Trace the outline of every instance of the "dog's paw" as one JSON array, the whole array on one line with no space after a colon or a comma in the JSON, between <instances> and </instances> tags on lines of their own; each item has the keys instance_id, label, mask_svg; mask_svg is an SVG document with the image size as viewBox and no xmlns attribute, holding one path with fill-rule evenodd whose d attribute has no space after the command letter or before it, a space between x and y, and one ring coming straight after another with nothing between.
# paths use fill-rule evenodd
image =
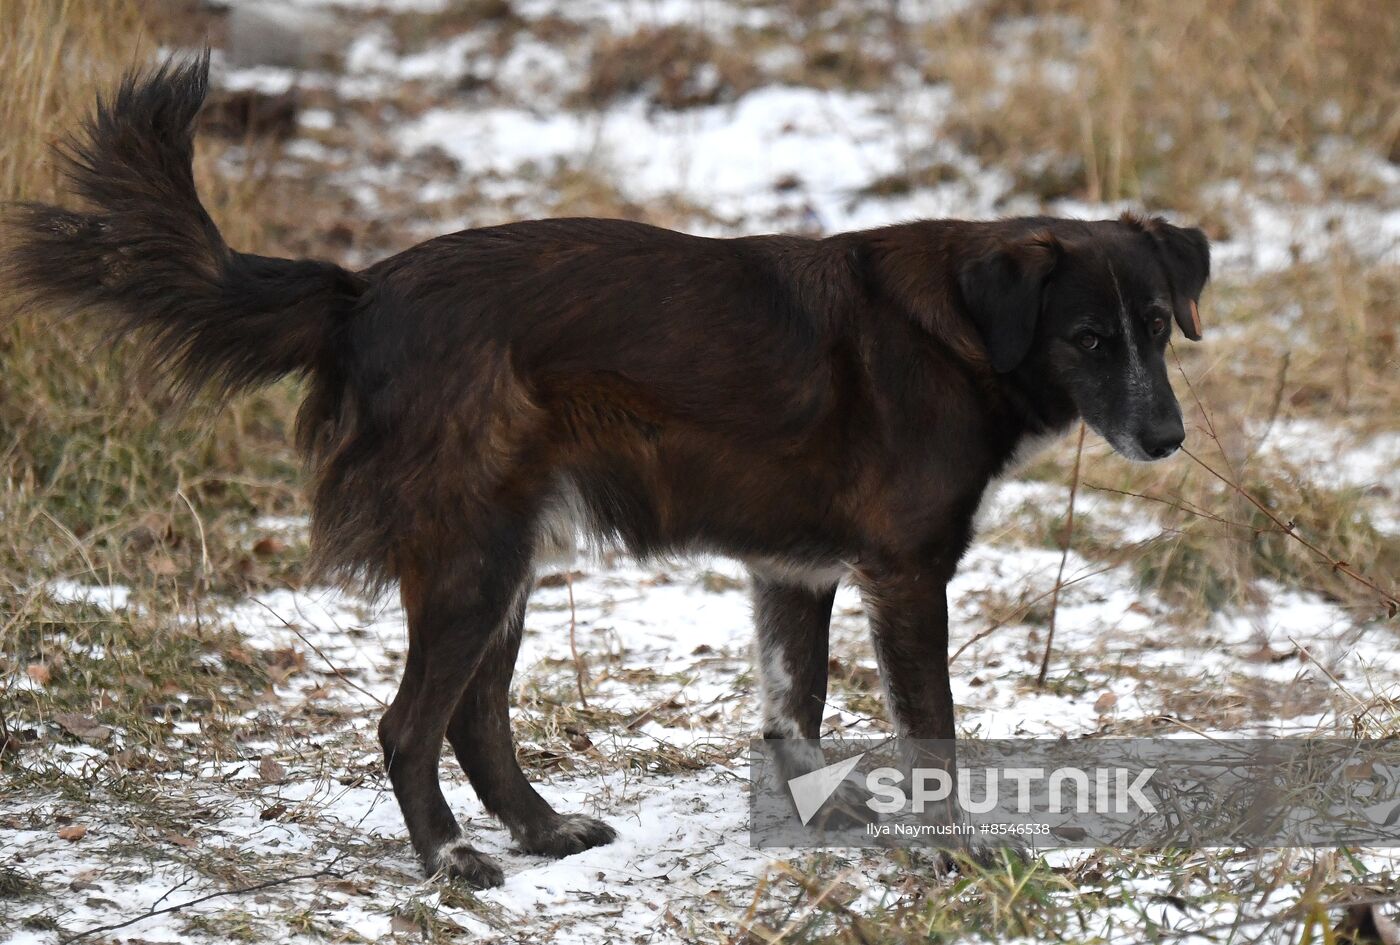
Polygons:
<instances>
[{"instance_id":1,"label":"dog's paw","mask_svg":"<svg viewBox=\"0 0 1400 945\"><path fill-rule=\"evenodd\" d=\"M617 838L615 830L602 820L578 814L560 816L555 820L517 834L517 842L524 852L560 858L610 843Z\"/></svg>"},{"instance_id":2,"label":"dog's paw","mask_svg":"<svg viewBox=\"0 0 1400 945\"><path fill-rule=\"evenodd\" d=\"M424 866L430 878L440 877L463 882L475 889L485 889L501 885L504 880L504 874L500 866L489 856L477 850L464 840L458 839L441 846Z\"/></svg>"},{"instance_id":3,"label":"dog's paw","mask_svg":"<svg viewBox=\"0 0 1400 945\"><path fill-rule=\"evenodd\" d=\"M841 832L864 829L867 825L877 822L878 818L868 803L872 795L860 782L848 778L840 784L813 819L810 825L824 832Z\"/></svg>"}]
</instances>

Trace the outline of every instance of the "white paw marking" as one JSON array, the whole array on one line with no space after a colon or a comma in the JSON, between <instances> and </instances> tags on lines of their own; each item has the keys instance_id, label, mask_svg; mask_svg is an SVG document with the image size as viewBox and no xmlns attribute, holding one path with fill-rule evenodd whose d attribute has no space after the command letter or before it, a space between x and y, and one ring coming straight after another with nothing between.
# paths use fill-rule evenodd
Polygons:
<instances>
[{"instance_id":1,"label":"white paw marking","mask_svg":"<svg viewBox=\"0 0 1400 945\"><path fill-rule=\"evenodd\" d=\"M457 853L466 856L474 856L479 853L466 839L458 838L439 846L435 854L435 860L440 866L457 860Z\"/></svg>"}]
</instances>

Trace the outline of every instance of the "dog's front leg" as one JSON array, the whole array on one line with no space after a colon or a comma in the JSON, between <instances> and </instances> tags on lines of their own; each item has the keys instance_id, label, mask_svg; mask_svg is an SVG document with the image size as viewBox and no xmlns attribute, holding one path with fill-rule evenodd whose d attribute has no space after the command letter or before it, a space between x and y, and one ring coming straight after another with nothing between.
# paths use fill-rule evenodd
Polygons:
<instances>
[{"instance_id":1,"label":"dog's front leg","mask_svg":"<svg viewBox=\"0 0 1400 945\"><path fill-rule=\"evenodd\" d=\"M779 776L786 781L824 766L823 756L817 744L827 691L829 623L836 585L819 589L766 577L755 572L752 576L756 638L755 649L761 704L761 735L772 743Z\"/></svg>"},{"instance_id":2,"label":"dog's front leg","mask_svg":"<svg viewBox=\"0 0 1400 945\"><path fill-rule=\"evenodd\" d=\"M862 588L886 693L891 720L900 739L901 759L907 783L930 783L942 777L949 789L946 799L912 811L914 817L927 824L957 825L963 832L947 833L939 845L985 864L994 862L1004 846L987 842L959 805L955 722L947 655L948 625L946 581L937 575L918 571L863 580ZM956 861L944 858L942 866L949 867Z\"/></svg>"},{"instance_id":3,"label":"dog's front leg","mask_svg":"<svg viewBox=\"0 0 1400 945\"><path fill-rule=\"evenodd\" d=\"M943 776L949 785L956 784L956 767L954 711L947 660L948 619L945 579L922 569L862 575L861 586L885 691L890 720L900 741L901 762L908 783ZM914 811L922 820L947 824L962 821L956 805L956 791L938 806Z\"/></svg>"},{"instance_id":4,"label":"dog's front leg","mask_svg":"<svg viewBox=\"0 0 1400 945\"><path fill-rule=\"evenodd\" d=\"M887 700L890 719L897 736L910 739L951 741L955 737L954 712L947 662L948 619L945 581L931 574L915 570L863 577L861 586Z\"/></svg>"},{"instance_id":5,"label":"dog's front leg","mask_svg":"<svg viewBox=\"0 0 1400 945\"><path fill-rule=\"evenodd\" d=\"M783 792L783 784L827 765L818 742L826 703L829 649L829 626L836 584L814 586L753 573L753 586L756 633L756 659L760 688L763 736L772 749L778 791ZM853 781L839 788L820 822L827 828L850 826L869 820L868 794Z\"/></svg>"},{"instance_id":6,"label":"dog's front leg","mask_svg":"<svg viewBox=\"0 0 1400 945\"><path fill-rule=\"evenodd\" d=\"M814 739L819 738L827 691L829 626L836 586L814 588L798 583L775 580L756 573L752 575L756 637L756 658L760 687L763 738L768 739Z\"/></svg>"}]
</instances>

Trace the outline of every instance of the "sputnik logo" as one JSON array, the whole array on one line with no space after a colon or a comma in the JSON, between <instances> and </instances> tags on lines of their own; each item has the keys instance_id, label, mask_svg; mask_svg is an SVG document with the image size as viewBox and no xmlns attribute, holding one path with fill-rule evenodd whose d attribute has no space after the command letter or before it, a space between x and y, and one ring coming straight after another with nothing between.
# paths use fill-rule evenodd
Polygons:
<instances>
[{"instance_id":1,"label":"sputnik logo","mask_svg":"<svg viewBox=\"0 0 1400 945\"><path fill-rule=\"evenodd\" d=\"M864 756L863 752L852 757L791 779L787 783L801 822L805 826L857 765Z\"/></svg>"}]
</instances>

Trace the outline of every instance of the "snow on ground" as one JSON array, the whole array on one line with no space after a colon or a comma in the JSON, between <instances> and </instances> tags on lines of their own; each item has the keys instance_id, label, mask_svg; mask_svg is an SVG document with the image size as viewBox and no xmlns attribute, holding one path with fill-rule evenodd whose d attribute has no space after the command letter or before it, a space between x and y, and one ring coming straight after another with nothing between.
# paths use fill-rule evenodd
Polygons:
<instances>
[{"instance_id":1,"label":"snow on ground","mask_svg":"<svg viewBox=\"0 0 1400 945\"><path fill-rule=\"evenodd\" d=\"M381 98L411 82L447 90L428 111L408 117L394 129L394 145L405 159L427 152L447 154L458 163L458 174L434 180L418 195L428 203L477 188L492 199L479 209L447 225L466 227L545 212L550 176L566 169L597 172L638 205L678 198L707 212L687 228L714 235L783 229L819 233L871 227L924 217L984 218L1045 211L1066 217L1103 218L1140 207L1059 199L1044 205L1015 190L1009 174L978 163L941 132L951 92L910 69L893 67L885 86L873 92L763 84L730 102L678 110L655 108L642 97L625 98L601 108L566 107L566 98L578 88L585 49L542 43L525 28L503 39L489 26L417 49L400 50L386 28L372 20L358 23L343 75L263 66L220 70L221 85L279 93L293 87L332 87L346 100ZM1400 170L1380 159L1338 151L1328 159L1371 175L1389 198L1363 201L1334 198L1313 168L1281 155L1260 155L1261 173L1286 178L1287 188L1229 180L1208 188L1207 197L1227 212L1232 233L1212 243L1218 270L1273 271L1299 260L1321 260L1341 247L1377 260L1400 260ZM658 25L686 25L723 38L738 25L758 29L774 16L773 10L705 0L560 4L545 1L514 6L527 23L555 15L622 31ZM350 156L336 175L373 210L375 188L397 172ZM487 98L451 91L466 75L492 80L496 92ZM944 15L963 4L918 4L902 14L911 21ZM883 194L877 186L894 175L908 175L914 185ZM373 6L380 0L314 0L346 6ZM939 167L936 182L919 181L920 170Z\"/></svg>"},{"instance_id":2,"label":"snow on ground","mask_svg":"<svg viewBox=\"0 0 1400 945\"><path fill-rule=\"evenodd\" d=\"M748 597L743 572L723 560L642 565L607 559L585 564L571 586L549 579L532 597L517 675L517 742L542 793L561 808L600 814L619 829L618 843L555 862L515 853L448 757L442 767L448 798L469 832L505 865L507 884L460 903L420 879L380 763L373 727L396 686L405 644L402 614L393 602L373 604L331 591L277 592L229 607L224 615L260 650L296 653L302 661L243 722L257 732L234 757L207 757L201 770L168 774L166 802L189 816L190 835L166 840L192 856L263 857L270 877L310 872L334 861L337 873L142 921L117 934L147 942L189 942L191 914L222 922L239 913L260 921L305 911L305 939L354 933L372 940L414 929L400 924L415 899L432 904L481 941L658 942L727 937L774 858L748 846L744 743L755 731ZM680 198L708 212L693 228L718 234L769 229L842 230L925 216L985 217L1036 209L1001 172L982 167L938 135L949 92L896 75L880 93L765 85L726 103L679 111L657 110L634 98L600 110L557 107L577 63L522 31L502 53L473 32L407 53L369 16L348 50L346 76L265 67L221 70L227 88L333 88L344 100L372 99L405 82L450 83L489 68L503 92L491 101L446 94L396 125L392 147L400 158L442 152L458 170L431 180L415 196L441 202L474 185L491 200L455 221L464 226L531 212L559 169L593 169L638 203ZM1043 622L1016 613L1019 605L1044 605L1060 565L1060 552L1015 540L1017 521L1064 508L1067 490L1043 483L1012 483L988 503L982 533L952 586L954 681L961 731L979 737L1216 732L1282 734L1349 731L1350 692L1394 698L1400 646L1392 627L1355 625L1341 609L1313 595L1276 587L1255 610L1224 614L1196 631L1175 628L1164 603L1138 590L1131 571L1068 555L1046 691L1031 687L1045 643ZM152 831L116 807L76 844L58 840L51 829L0 832L0 859L22 852L25 872L45 885L77 885L60 920L72 932L218 890L197 872L141 852ZM1216 255L1230 264L1266 269L1282 264L1301 231L1394 252L1400 215L1393 206L1290 207L1223 189L1250 209ZM834 683L825 727L830 733L881 734L876 676L857 593L843 587L834 614ZM526 20L556 14L618 28L684 22L714 31L764 25L772 10L701 0L563 5L530 0L515 5ZM1291 420L1270 430L1262 449L1396 493L1400 440L1387 433L1364 448ZM294 145L307 160L335 159L332 172L372 215L383 190L403 176L394 162L372 164L305 138ZM1078 508L1087 520L1107 521L1125 545L1151 539L1158 531L1141 507L1081 493ZM297 0L300 4L356 13L440 9L442 0ZM935 163L952 169L945 180L886 197L867 192L884 177ZM878 900L894 885L885 856L853 856L852 879ZM128 607L125 589L50 584L55 598ZM75 770L101 771L103 752L86 745L53 745L54 759ZM345 119L337 110L303 113L302 129L323 134ZM63 806L60 798L9 794L8 812ZM1123 208L1060 202L1051 209L1086 216L1116 215ZM569 628L585 667L586 711L579 701ZM52 943L52 931L19 929L9 941ZM260 521L261 531L297 532L300 521ZM285 768L285 780L259 776L264 756ZM560 716L579 764L558 750ZM200 722L176 722L176 734L197 741ZM919 15L937 15L953 5L928 2Z\"/></svg>"},{"instance_id":3,"label":"snow on ground","mask_svg":"<svg viewBox=\"0 0 1400 945\"><path fill-rule=\"evenodd\" d=\"M418 876L396 804L382 774L373 726L395 689L406 643L402 613L392 601L373 604L330 590L267 593L223 613L260 651L300 653L305 669L288 676L256 711L264 737L246 741L237 757L209 758L201 771L169 774L169 804L201 812L185 841L208 856L270 856L273 876L309 872L341 855L337 879L302 880L236 906L256 919L303 907L323 929L352 929L373 941L394 931L392 912L417 896L483 941L517 941L520 929L561 942L683 940L734 927L775 856L748 846L745 742L755 731L749 599L741 568L720 560L641 566L624 560L586 562L569 584L548 575L531 599L516 679L518 744L542 793L560 809L602 815L620 831L617 843L556 862L515 853L504 830L487 816L449 755L442 767L446 795L468 831L506 867L507 883L457 908ZM1161 735L1344 732L1349 703L1316 665L1287 655L1301 645L1335 678L1393 681L1400 666L1400 642L1389 628L1355 628L1337 608L1312 596L1280 589L1258 613L1223 616L1197 634L1168 629L1165 606L1137 591L1125 569L1105 571L1071 553L1060 604L1051 677L1064 683L1040 692L1028 684L1040 659L1043 628L1014 622L971 644L952 664L960 730L975 737L1069 736L1132 731L1136 722ZM166 865L142 867L136 829L117 816L75 845L57 839L51 830L15 830L0 845L24 853L24 870L42 882L66 882L95 869L92 894L72 899L62 923L72 931L209 891L209 883ZM1023 600L1049 590L1059 565L1058 551L1007 544L997 538L1027 507L1064 499L1052 486L1014 486L992 506L983 534L951 587L955 650L986 627L981 606L988 594ZM888 728L869 713L877 686L857 593L843 586L835 607L833 652L839 654L826 729L833 734L880 734ZM573 737L581 755L576 770L553 764L540 728L552 700L579 709L570 626L583 663L589 712L613 722L591 725L581 712ZM1268 691L1234 724L1190 717L1190 698ZM889 894L889 861L879 853L853 857L849 881L876 897ZM190 917L184 914L148 919L126 930L145 942L185 941ZM102 751L80 745L64 749L75 771L100 762ZM67 585L54 590L77 600L120 601L120 596ZM270 784L258 774L265 755L285 767L285 781ZM227 905L216 900L189 913L222 916ZM20 932L13 942L51 942L45 934ZM1367 696L1400 694L1389 682ZM197 739L198 722L177 731Z\"/></svg>"},{"instance_id":4,"label":"snow on ground","mask_svg":"<svg viewBox=\"0 0 1400 945\"><path fill-rule=\"evenodd\" d=\"M902 170L913 151L926 156L940 150L935 136L937 117L947 99L947 89L936 87L916 91L894 108L883 96L771 86L746 95L735 104L656 114L639 101L595 115L560 113L537 115L523 109L434 110L404 128L399 142L409 150L437 147L456 158L467 173L510 176L524 164L546 165L570 161L602 162L624 185L626 196L642 203L673 195L704 205L723 220L776 219L799 210L808 214L810 229L829 231L856 229L906 218L946 215L955 206L978 202L980 194L965 187L922 193L916 200L894 208L878 201L852 199L864 185ZM890 147L895 126L903 127L903 149ZM951 161L962 157L948 147L944 158Z\"/></svg>"},{"instance_id":5,"label":"snow on ground","mask_svg":"<svg viewBox=\"0 0 1400 945\"><path fill-rule=\"evenodd\" d=\"M1400 494L1400 431L1383 431L1371 434L1353 432L1345 427L1302 418L1287 418L1276 421L1261 433L1261 450L1297 467L1305 474L1318 479L1325 478L1342 486L1361 489L1384 489L1393 494Z\"/></svg>"}]
</instances>

